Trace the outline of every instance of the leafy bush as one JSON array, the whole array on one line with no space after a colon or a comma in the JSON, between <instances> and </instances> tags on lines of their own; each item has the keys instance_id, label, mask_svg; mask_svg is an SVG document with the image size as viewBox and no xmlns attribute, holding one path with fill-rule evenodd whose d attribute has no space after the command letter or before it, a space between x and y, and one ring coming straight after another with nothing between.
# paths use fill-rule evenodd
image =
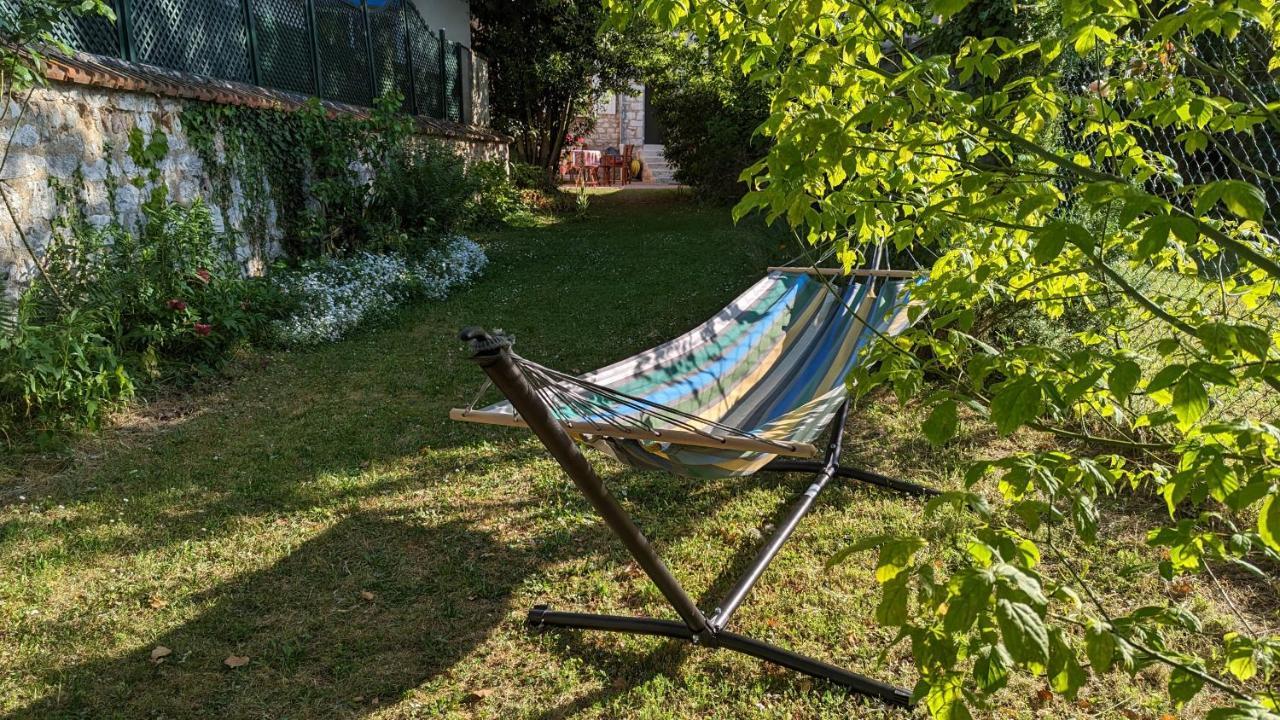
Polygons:
<instances>
[{"instance_id":1,"label":"leafy bush","mask_svg":"<svg viewBox=\"0 0 1280 720\"><path fill-rule=\"evenodd\" d=\"M669 69L652 82L654 108L665 131L665 157L673 166L675 179L691 188L701 198L718 202L736 202L748 188L738 179L742 171L766 153L769 144L754 131L768 116L768 99L761 89L741 77L724 73L697 45L673 50Z\"/></svg>"},{"instance_id":2,"label":"leafy bush","mask_svg":"<svg viewBox=\"0 0 1280 720\"><path fill-rule=\"evenodd\" d=\"M371 215L378 223L394 232L403 231L414 237L453 234L469 228L498 225L518 204L518 197L507 179L505 169L497 163L485 162L467 164L450 148L435 142L409 144L392 152L385 165L377 172L369 191ZM375 243L371 249L405 249L380 247Z\"/></svg>"},{"instance_id":3,"label":"leafy bush","mask_svg":"<svg viewBox=\"0 0 1280 720\"><path fill-rule=\"evenodd\" d=\"M488 263L482 248L466 237L458 235L447 238L442 247L409 259L402 255L361 252L346 258L327 258L309 261L297 269L281 271L273 277L290 308L283 318L273 323L273 337L285 346L303 346L338 340L361 325L385 317L398 306L411 299L443 299L453 289L477 277Z\"/></svg>"},{"instance_id":4,"label":"leafy bush","mask_svg":"<svg viewBox=\"0 0 1280 720\"><path fill-rule=\"evenodd\" d=\"M43 270L21 298L5 332L0 333L0 429L22 424L40 437L78 427L96 427L103 412L134 394L138 381L183 381L218 368L235 347L263 330L278 301L266 283L244 277L232 257L229 239L215 234L208 209L199 201L187 208L166 202L161 192L143 206L145 221L139 237L114 223L98 228L86 224L71 210L54 222L58 231L45 256Z\"/></svg>"},{"instance_id":5,"label":"leafy bush","mask_svg":"<svg viewBox=\"0 0 1280 720\"><path fill-rule=\"evenodd\" d=\"M108 340L99 331L100 323L89 314L73 310L49 323L36 324L28 316L30 305L23 302L10 330L0 335L0 431L8 442L15 440L11 430L21 423L33 430L38 438L45 439L56 432L82 427L97 427L103 414L134 393L133 383Z\"/></svg>"},{"instance_id":6,"label":"leafy bush","mask_svg":"<svg viewBox=\"0 0 1280 720\"><path fill-rule=\"evenodd\" d=\"M46 311L34 319L52 322L68 310L80 310L99 323L100 332L123 359L127 367L153 379L174 379L216 369L235 345L255 335L263 327L273 302L262 282L245 278L235 261L230 237L216 234L208 208L198 200L190 208L167 202L161 197L143 205L145 221L138 237L114 223L98 229L73 219L49 251L45 278L33 285L29 292Z\"/></svg>"}]
</instances>

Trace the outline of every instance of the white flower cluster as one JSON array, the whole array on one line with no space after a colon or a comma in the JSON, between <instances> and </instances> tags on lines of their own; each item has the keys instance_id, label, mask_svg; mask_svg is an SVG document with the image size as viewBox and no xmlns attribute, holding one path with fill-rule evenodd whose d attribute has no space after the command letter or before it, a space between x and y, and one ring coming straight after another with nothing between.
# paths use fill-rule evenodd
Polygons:
<instances>
[{"instance_id":1,"label":"white flower cluster","mask_svg":"<svg viewBox=\"0 0 1280 720\"><path fill-rule=\"evenodd\" d=\"M274 335L283 345L298 346L337 341L364 322L384 316L401 304L414 298L443 299L455 288L477 277L489 262L485 254L475 242L461 234L445 238L440 248L416 259L362 252L346 258L314 261L297 270L275 274L274 279L294 310L289 316L274 323Z\"/></svg>"}]
</instances>

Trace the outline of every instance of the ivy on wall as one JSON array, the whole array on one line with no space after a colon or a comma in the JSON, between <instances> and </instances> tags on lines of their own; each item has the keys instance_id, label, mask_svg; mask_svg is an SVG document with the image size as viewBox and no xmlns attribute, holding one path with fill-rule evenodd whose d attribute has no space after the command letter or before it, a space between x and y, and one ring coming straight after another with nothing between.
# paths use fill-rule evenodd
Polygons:
<instances>
[{"instance_id":1,"label":"ivy on wall","mask_svg":"<svg viewBox=\"0 0 1280 720\"><path fill-rule=\"evenodd\" d=\"M288 254L300 258L341 250L343 239L361 231L369 177L376 167L411 141L413 120L399 112L401 98L393 93L379 98L370 116L332 115L314 98L295 111L265 110L208 103L188 103L180 118L191 145L202 159L212 187L212 201L225 212L230 207L238 186L244 215L243 231L260 250L269 239L267 221L273 206Z\"/></svg>"}]
</instances>

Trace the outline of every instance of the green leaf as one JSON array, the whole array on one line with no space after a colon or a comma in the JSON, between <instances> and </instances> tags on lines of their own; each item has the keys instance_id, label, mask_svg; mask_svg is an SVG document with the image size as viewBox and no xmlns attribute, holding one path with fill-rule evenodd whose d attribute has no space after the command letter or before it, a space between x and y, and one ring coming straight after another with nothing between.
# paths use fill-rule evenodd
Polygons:
<instances>
[{"instance_id":1,"label":"green leaf","mask_svg":"<svg viewBox=\"0 0 1280 720\"><path fill-rule=\"evenodd\" d=\"M875 613L876 620L883 625L892 626L900 626L907 621L909 597L908 576L902 575L884 584L881 601L877 607Z\"/></svg>"},{"instance_id":2,"label":"green leaf","mask_svg":"<svg viewBox=\"0 0 1280 720\"><path fill-rule=\"evenodd\" d=\"M1193 375L1189 373L1183 375L1174 387L1172 409L1179 421L1178 426L1184 431L1190 428L1207 411L1209 403L1209 397L1202 381Z\"/></svg>"},{"instance_id":3,"label":"green leaf","mask_svg":"<svg viewBox=\"0 0 1280 720\"><path fill-rule=\"evenodd\" d=\"M1280 551L1280 502L1276 502L1280 495L1273 493L1266 497L1261 508L1258 520L1258 530L1263 541L1273 550Z\"/></svg>"},{"instance_id":4,"label":"green leaf","mask_svg":"<svg viewBox=\"0 0 1280 720\"><path fill-rule=\"evenodd\" d=\"M1202 678L1178 666L1171 672L1168 684L1168 691L1171 699L1175 702L1176 706L1180 707L1193 698L1202 689L1204 682Z\"/></svg>"},{"instance_id":5,"label":"green leaf","mask_svg":"<svg viewBox=\"0 0 1280 720\"><path fill-rule=\"evenodd\" d=\"M935 406L922 426L922 431L928 440L935 446L942 446L956 435L957 427L957 406L955 400L947 400Z\"/></svg>"},{"instance_id":6,"label":"green leaf","mask_svg":"<svg viewBox=\"0 0 1280 720\"><path fill-rule=\"evenodd\" d=\"M914 537L892 537L884 540L880 545L879 557L875 575L878 582L887 583L905 572L911 561L912 556L926 545L924 538Z\"/></svg>"},{"instance_id":7,"label":"green leaf","mask_svg":"<svg viewBox=\"0 0 1280 720\"><path fill-rule=\"evenodd\" d=\"M967 632L977 620L979 613L988 608L993 582L991 574L986 571L972 571L963 577L956 591L948 600L948 605L944 620L944 628L950 635L957 635Z\"/></svg>"},{"instance_id":8,"label":"green leaf","mask_svg":"<svg viewBox=\"0 0 1280 720\"><path fill-rule=\"evenodd\" d=\"M998 432L1003 435L1008 435L1022 425L1038 416L1041 410L1042 392L1039 383L1031 377L1023 375L1009 380L998 386L990 408L991 419L996 425Z\"/></svg>"},{"instance_id":9,"label":"green leaf","mask_svg":"<svg viewBox=\"0 0 1280 720\"><path fill-rule=\"evenodd\" d=\"M1065 233L1051 232L1045 231L1040 234L1033 251L1033 258L1041 265L1048 264L1057 258L1065 245L1066 237Z\"/></svg>"},{"instance_id":10,"label":"green leaf","mask_svg":"<svg viewBox=\"0 0 1280 720\"><path fill-rule=\"evenodd\" d=\"M1240 681L1247 681L1256 675L1258 668L1254 647L1251 640L1233 632L1225 635L1224 640L1226 647L1226 666L1228 671Z\"/></svg>"},{"instance_id":11,"label":"green leaf","mask_svg":"<svg viewBox=\"0 0 1280 720\"><path fill-rule=\"evenodd\" d=\"M1148 384L1146 388L1147 392L1155 392L1171 386L1186 372L1186 365L1176 363L1167 366L1158 371Z\"/></svg>"},{"instance_id":12,"label":"green leaf","mask_svg":"<svg viewBox=\"0 0 1280 720\"><path fill-rule=\"evenodd\" d=\"M1087 675L1079 663L1074 652L1069 645L1065 642L1059 629L1055 629L1051 636L1051 654L1048 671L1050 685L1054 692L1061 694L1068 698L1074 698L1079 688L1083 686L1087 679Z\"/></svg>"},{"instance_id":13,"label":"green leaf","mask_svg":"<svg viewBox=\"0 0 1280 720\"><path fill-rule=\"evenodd\" d=\"M1092 498L1082 493L1076 495L1072 507L1072 519L1076 529L1084 540L1091 543L1096 539L1099 520L1098 512Z\"/></svg>"},{"instance_id":14,"label":"green leaf","mask_svg":"<svg viewBox=\"0 0 1280 720\"><path fill-rule=\"evenodd\" d=\"M1141 368L1136 362L1129 360L1123 360L1113 367L1108 376L1108 387L1119 402L1123 402L1135 389L1141 377Z\"/></svg>"},{"instance_id":15,"label":"green leaf","mask_svg":"<svg viewBox=\"0 0 1280 720\"><path fill-rule=\"evenodd\" d=\"M997 644L990 646L984 647L978 651L973 668L973 676L976 683L984 692L992 693L1006 686L1009 670L1015 664L1008 652L1002 644Z\"/></svg>"},{"instance_id":16,"label":"green leaf","mask_svg":"<svg viewBox=\"0 0 1280 720\"><path fill-rule=\"evenodd\" d=\"M1250 183L1239 180L1219 180L1202 185L1197 191L1194 203L1195 212L1203 217L1219 200L1231 212L1239 217L1260 222L1266 210L1265 196L1260 189Z\"/></svg>"},{"instance_id":17,"label":"green leaf","mask_svg":"<svg viewBox=\"0 0 1280 720\"><path fill-rule=\"evenodd\" d=\"M996 610L997 621L1005 645L1014 660L1023 663L1046 664L1049 658L1049 640L1047 630L1038 614L1028 604L1006 600L998 600Z\"/></svg>"},{"instance_id":18,"label":"green leaf","mask_svg":"<svg viewBox=\"0 0 1280 720\"><path fill-rule=\"evenodd\" d=\"M948 18L961 11L970 4L970 0L932 0L930 4L934 12L944 18Z\"/></svg>"},{"instance_id":19,"label":"green leaf","mask_svg":"<svg viewBox=\"0 0 1280 720\"><path fill-rule=\"evenodd\" d=\"M1106 672L1111 668L1116 649L1115 639L1110 630L1100 623L1091 623L1085 632L1086 653L1094 673L1099 674Z\"/></svg>"}]
</instances>

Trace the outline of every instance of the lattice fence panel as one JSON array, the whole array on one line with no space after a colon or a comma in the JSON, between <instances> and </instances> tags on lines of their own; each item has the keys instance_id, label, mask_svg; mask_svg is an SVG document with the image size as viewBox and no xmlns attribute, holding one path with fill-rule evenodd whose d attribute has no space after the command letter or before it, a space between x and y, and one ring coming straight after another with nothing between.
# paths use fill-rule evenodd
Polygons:
<instances>
[{"instance_id":1,"label":"lattice fence panel","mask_svg":"<svg viewBox=\"0 0 1280 720\"><path fill-rule=\"evenodd\" d=\"M443 98L443 80L441 68L440 45L438 36L434 34L417 12L410 7L408 15L412 52L412 61L414 72L414 84L417 113L437 118L444 117Z\"/></svg>"},{"instance_id":2,"label":"lattice fence panel","mask_svg":"<svg viewBox=\"0 0 1280 720\"><path fill-rule=\"evenodd\" d=\"M313 75L312 54L305 0L255 0L252 4L256 33L260 83L264 86L310 94L315 92L315 79Z\"/></svg>"},{"instance_id":3,"label":"lattice fence panel","mask_svg":"<svg viewBox=\"0 0 1280 720\"><path fill-rule=\"evenodd\" d=\"M462 65L460 53L461 47L456 43L447 43L445 57L445 77L446 118L459 123L462 119L462 94L463 84L461 75Z\"/></svg>"},{"instance_id":4,"label":"lattice fence panel","mask_svg":"<svg viewBox=\"0 0 1280 720\"><path fill-rule=\"evenodd\" d=\"M130 28L138 62L224 79L253 82L248 49L248 29L241 2L237 0L130 0Z\"/></svg>"},{"instance_id":5,"label":"lattice fence panel","mask_svg":"<svg viewBox=\"0 0 1280 720\"><path fill-rule=\"evenodd\" d=\"M69 46L80 51L102 55L119 57L121 53L118 30L112 21L100 15L92 14L64 19L55 30L55 35ZM111 3L114 7L118 3Z\"/></svg>"},{"instance_id":6,"label":"lattice fence panel","mask_svg":"<svg viewBox=\"0 0 1280 720\"><path fill-rule=\"evenodd\" d=\"M380 7L369 6L369 27L373 39L374 61L379 95L394 91L400 92L404 99L403 110L410 113L414 109L409 105L411 98L409 87L411 83L405 35L405 13L401 3L397 0Z\"/></svg>"},{"instance_id":7,"label":"lattice fence panel","mask_svg":"<svg viewBox=\"0 0 1280 720\"><path fill-rule=\"evenodd\" d=\"M75 50L105 55L119 56L120 52L118 33L110 20L95 14L86 16L69 15L54 27L53 32L54 36ZM34 0L0 0L0 36L14 33L19 21L19 13L21 8L28 5Z\"/></svg>"},{"instance_id":8,"label":"lattice fence panel","mask_svg":"<svg viewBox=\"0 0 1280 720\"><path fill-rule=\"evenodd\" d=\"M361 9L342 0L314 0L317 28L317 40L320 56L321 94L324 98L360 105L371 105L372 101L365 30Z\"/></svg>"}]
</instances>

